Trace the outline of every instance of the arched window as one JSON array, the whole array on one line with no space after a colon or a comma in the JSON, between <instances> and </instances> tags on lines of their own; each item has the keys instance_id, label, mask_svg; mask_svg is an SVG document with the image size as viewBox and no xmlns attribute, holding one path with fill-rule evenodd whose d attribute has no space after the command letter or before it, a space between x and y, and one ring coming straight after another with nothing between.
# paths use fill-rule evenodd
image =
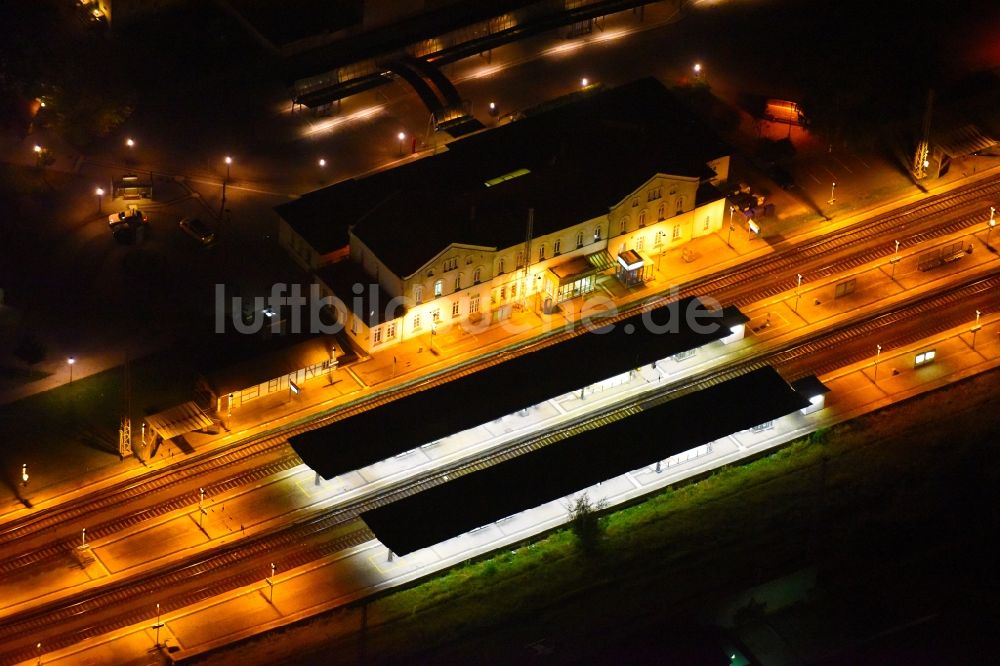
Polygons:
<instances>
[{"instance_id":1,"label":"arched window","mask_svg":"<svg viewBox=\"0 0 1000 666\"><path fill-rule=\"evenodd\" d=\"M626 233L627 223L628 219L626 215L626 217L621 218L619 226L619 234L623 234Z\"/></svg>"},{"instance_id":2,"label":"arched window","mask_svg":"<svg viewBox=\"0 0 1000 666\"><path fill-rule=\"evenodd\" d=\"M443 295L443 279L437 279L434 284L434 294L435 298L439 297Z\"/></svg>"},{"instance_id":3,"label":"arched window","mask_svg":"<svg viewBox=\"0 0 1000 666\"><path fill-rule=\"evenodd\" d=\"M474 271L473 276L473 284L479 284L481 279L481 268L477 267Z\"/></svg>"},{"instance_id":4,"label":"arched window","mask_svg":"<svg viewBox=\"0 0 1000 666\"><path fill-rule=\"evenodd\" d=\"M554 242L553 248L554 256L557 256L561 254L561 240L557 238Z\"/></svg>"},{"instance_id":5,"label":"arched window","mask_svg":"<svg viewBox=\"0 0 1000 666\"><path fill-rule=\"evenodd\" d=\"M413 290L414 296L414 301L418 304L422 303L423 289L422 285L415 285Z\"/></svg>"},{"instance_id":6,"label":"arched window","mask_svg":"<svg viewBox=\"0 0 1000 666\"><path fill-rule=\"evenodd\" d=\"M457 274L455 277L454 286L454 291L456 292L460 290L461 290L461 274Z\"/></svg>"},{"instance_id":7,"label":"arched window","mask_svg":"<svg viewBox=\"0 0 1000 666\"><path fill-rule=\"evenodd\" d=\"M500 258L498 261L498 274L501 274L505 272L505 263L504 258Z\"/></svg>"},{"instance_id":8,"label":"arched window","mask_svg":"<svg viewBox=\"0 0 1000 666\"><path fill-rule=\"evenodd\" d=\"M676 214L681 214L684 210L684 196L679 196L676 200Z\"/></svg>"},{"instance_id":9,"label":"arched window","mask_svg":"<svg viewBox=\"0 0 1000 666\"><path fill-rule=\"evenodd\" d=\"M663 203L660 203L658 207L657 219L661 221L665 219L665 208Z\"/></svg>"},{"instance_id":10,"label":"arched window","mask_svg":"<svg viewBox=\"0 0 1000 666\"><path fill-rule=\"evenodd\" d=\"M594 230L594 241L598 241L601 240L601 228L600 226L596 226Z\"/></svg>"},{"instance_id":11,"label":"arched window","mask_svg":"<svg viewBox=\"0 0 1000 666\"><path fill-rule=\"evenodd\" d=\"M579 249L583 247L584 243L584 237L583 232L578 232L576 241L576 245L577 249Z\"/></svg>"},{"instance_id":12,"label":"arched window","mask_svg":"<svg viewBox=\"0 0 1000 666\"><path fill-rule=\"evenodd\" d=\"M543 244L539 246L538 255L538 260L542 262L545 258L545 245Z\"/></svg>"},{"instance_id":13,"label":"arched window","mask_svg":"<svg viewBox=\"0 0 1000 666\"><path fill-rule=\"evenodd\" d=\"M639 227L645 227L646 212L645 210L642 210L639 215Z\"/></svg>"}]
</instances>

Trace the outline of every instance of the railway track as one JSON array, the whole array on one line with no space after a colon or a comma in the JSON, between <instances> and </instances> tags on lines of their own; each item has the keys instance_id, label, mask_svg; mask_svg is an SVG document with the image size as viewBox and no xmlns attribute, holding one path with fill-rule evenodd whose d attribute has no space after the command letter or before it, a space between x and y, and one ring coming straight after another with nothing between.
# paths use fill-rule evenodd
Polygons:
<instances>
[{"instance_id":1,"label":"railway track","mask_svg":"<svg viewBox=\"0 0 1000 666\"><path fill-rule=\"evenodd\" d=\"M0 663L11 663L33 657L33 637L55 626L68 626L84 615L105 614L116 607L155 597L168 612L235 588L260 582L263 578L258 558L278 559L289 569L372 539L367 529L351 526L359 513L425 490L453 477L479 470L545 446L553 442L628 416L689 392L700 390L769 364L793 373L825 372L812 366L807 359L824 358L834 348L837 361L827 360L824 367L847 365L872 355L852 348L847 344L877 333L890 349L956 325L967 318L966 308L978 304L983 311L995 311L1000 275L995 273L954 286L944 287L903 304L878 311L857 322L847 322L791 342L779 348L756 352L728 367L711 370L660 390L644 393L623 404L616 405L550 432L527 436L472 460L461 461L401 482L377 494L317 514L154 571L116 581L64 600L43 604L5 620L0 631ZM51 650L118 628L150 619L149 604L128 609L44 639ZM912 320L926 321L930 312L936 317L916 333L903 324ZM352 527L345 533L323 538L325 532Z\"/></svg>"},{"instance_id":2,"label":"railway track","mask_svg":"<svg viewBox=\"0 0 1000 666\"><path fill-rule=\"evenodd\" d=\"M811 280L834 275L894 253L887 244L879 248L864 247L871 239L894 230L904 249L969 228L984 214L977 211L907 234L906 228L919 226L948 211L1000 195L1000 179L989 179L795 246L747 263L726 274L706 276L682 285L680 292L650 302L633 304L607 320L609 324L634 314L639 308L651 308L686 295L709 295L729 304L744 305L791 290L796 284L793 271L801 271ZM513 350L500 350L484 358L359 399L315 419L304 419L261 435L240 440L227 447L199 454L176 466L111 486L87 496L84 501L52 507L0 526L0 547L48 529L93 517L124 502L174 490L209 472L256 457L279 456L276 460L205 486L212 495L297 466L302 461L286 448L288 437L378 407L403 396L483 369L534 349L562 342L582 332L578 329L540 337ZM87 526L88 534L95 539L191 504L190 493L177 494L119 518L108 519ZM0 560L0 577L64 553L70 536L62 540ZM821 264L827 257L861 247L851 255Z\"/></svg>"}]
</instances>

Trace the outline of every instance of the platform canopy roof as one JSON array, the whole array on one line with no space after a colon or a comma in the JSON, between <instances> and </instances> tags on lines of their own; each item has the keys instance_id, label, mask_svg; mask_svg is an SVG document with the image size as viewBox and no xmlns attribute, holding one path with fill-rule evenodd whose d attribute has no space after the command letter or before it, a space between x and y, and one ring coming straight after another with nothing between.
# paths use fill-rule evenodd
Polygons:
<instances>
[{"instance_id":1,"label":"platform canopy roof","mask_svg":"<svg viewBox=\"0 0 1000 666\"><path fill-rule=\"evenodd\" d=\"M808 405L809 401L793 390L771 367L765 367L714 386L666 400L635 415L609 423L599 428L581 431L538 450L452 480L396 502L362 513L362 518L384 545L399 555L427 547L514 514L565 497L593 485L701 445L791 413Z\"/></svg>"},{"instance_id":2,"label":"platform canopy roof","mask_svg":"<svg viewBox=\"0 0 1000 666\"><path fill-rule=\"evenodd\" d=\"M461 431L466 430L661 359L691 350L728 336L740 313L734 308L710 311L695 297L688 297L608 326L592 330L431 388L407 395L375 408L290 438L290 444L306 464L326 479L376 463ZM695 312L703 312L701 318L692 318Z\"/></svg>"}]
</instances>

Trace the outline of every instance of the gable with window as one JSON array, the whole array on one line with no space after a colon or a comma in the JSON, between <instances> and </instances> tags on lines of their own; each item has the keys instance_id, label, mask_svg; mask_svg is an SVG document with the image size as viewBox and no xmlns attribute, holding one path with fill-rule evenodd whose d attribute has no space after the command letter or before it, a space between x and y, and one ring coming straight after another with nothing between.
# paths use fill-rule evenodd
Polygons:
<instances>
[{"instance_id":1,"label":"gable with window","mask_svg":"<svg viewBox=\"0 0 1000 666\"><path fill-rule=\"evenodd\" d=\"M444 265L444 271L448 271L457 269L458 263L458 258L450 258L445 260Z\"/></svg>"},{"instance_id":2,"label":"gable with window","mask_svg":"<svg viewBox=\"0 0 1000 666\"><path fill-rule=\"evenodd\" d=\"M656 187L649 190L647 196L647 201L653 201L662 197L662 190L660 187Z\"/></svg>"}]
</instances>

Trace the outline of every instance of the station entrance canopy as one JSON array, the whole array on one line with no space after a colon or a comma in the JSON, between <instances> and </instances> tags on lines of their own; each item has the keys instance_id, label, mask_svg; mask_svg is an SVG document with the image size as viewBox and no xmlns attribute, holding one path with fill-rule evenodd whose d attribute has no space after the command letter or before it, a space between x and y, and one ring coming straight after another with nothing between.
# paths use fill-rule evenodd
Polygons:
<instances>
[{"instance_id":1,"label":"station entrance canopy","mask_svg":"<svg viewBox=\"0 0 1000 666\"><path fill-rule=\"evenodd\" d=\"M203 429L212 426L213 422L195 402L190 401L145 418L150 427L151 431L165 440L197 430Z\"/></svg>"}]
</instances>

